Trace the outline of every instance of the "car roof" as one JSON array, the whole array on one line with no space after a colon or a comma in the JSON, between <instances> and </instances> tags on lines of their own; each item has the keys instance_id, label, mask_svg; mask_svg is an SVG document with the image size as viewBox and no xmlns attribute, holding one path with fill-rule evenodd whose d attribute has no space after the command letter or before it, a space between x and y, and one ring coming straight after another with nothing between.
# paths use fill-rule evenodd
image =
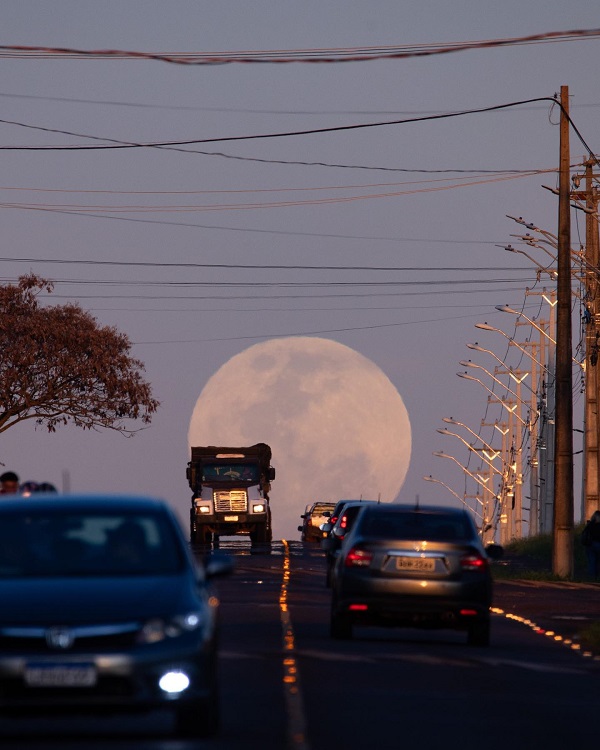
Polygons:
<instances>
[{"instance_id":1,"label":"car roof","mask_svg":"<svg viewBox=\"0 0 600 750\"><path fill-rule=\"evenodd\" d=\"M123 494L73 494L37 493L27 497L17 495L4 496L0 501L0 514L17 510L33 511L50 509L57 511L96 511L104 509L111 511L154 511L166 509L167 505L164 500L152 497Z\"/></svg>"},{"instance_id":2,"label":"car roof","mask_svg":"<svg viewBox=\"0 0 600 750\"><path fill-rule=\"evenodd\" d=\"M460 516L468 514L466 509L452 506L413 504L394 503L381 503L369 506L370 512L377 512L379 509L394 512L411 512L427 514L433 514L440 513L448 515L453 515Z\"/></svg>"}]
</instances>

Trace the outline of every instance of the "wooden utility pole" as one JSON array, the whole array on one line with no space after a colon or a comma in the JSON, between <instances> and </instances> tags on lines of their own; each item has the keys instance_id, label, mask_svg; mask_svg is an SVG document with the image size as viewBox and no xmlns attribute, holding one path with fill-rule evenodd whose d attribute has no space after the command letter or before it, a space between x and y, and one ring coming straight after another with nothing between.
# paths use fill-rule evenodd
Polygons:
<instances>
[{"instance_id":1,"label":"wooden utility pole","mask_svg":"<svg viewBox=\"0 0 600 750\"><path fill-rule=\"evenodd\" d=\"M567 86L562 86L560 95L561 107L560 130L559 191L558 236L557 324L556 339L556 410L555 453L555 490L553 532L553 573L564 578L572 577L574 569L573 548L574 504L573 471L573 433L571 285L570 197L569 103Z\"/></svg>"},{"instance_id":2,"label":"wooden utility pole","mask_svg":"<svg viewBox=\"0 0 600 750\"><path fill-rule=\"evenodd\" d=\"M589 519L594 511L600 510L600 421L598 411L600 404L599 392L600 380L598 373L598 363L600 343L600 304L599 297L600 287L598 275L599 269L598 208L600 192L593 184L594 177L593 167L596 162L591 158L585 162L585 190L572 190L570 198L586 202L586 242L584 275L585 281L584 314L586 349L585 372L585 493L582 511L583 519ZM578 188L580 183L580 176L574 176L573 184Z\"/></svg>"}]
</instances>

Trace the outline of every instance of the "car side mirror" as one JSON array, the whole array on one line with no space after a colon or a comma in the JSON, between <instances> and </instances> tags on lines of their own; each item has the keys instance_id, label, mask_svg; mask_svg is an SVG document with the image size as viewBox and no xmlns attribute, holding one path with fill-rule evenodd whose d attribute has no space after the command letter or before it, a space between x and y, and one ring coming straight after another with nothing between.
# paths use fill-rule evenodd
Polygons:
<instances>
[{"instance_id":1,"label":"car side mirror","mask_svg":"<svg viewBox=\"0 0 600 750\"><path fill-rule=\"evenodd\" d=\"M327 534L331 531L332 527L332 523L323 523L325 524L321 524L319 528L323 533Z\"/></svg>"},{"instance_id":2,"label":"car side mirror","mask_svg":"<svg viewBox=\"0 0 600 750\"><path fill-rule=\"evenodd\" d=\"M302 532L303 530L303 526L298 526L297 529L298 531Z\"/></svg>"}]
</instances>

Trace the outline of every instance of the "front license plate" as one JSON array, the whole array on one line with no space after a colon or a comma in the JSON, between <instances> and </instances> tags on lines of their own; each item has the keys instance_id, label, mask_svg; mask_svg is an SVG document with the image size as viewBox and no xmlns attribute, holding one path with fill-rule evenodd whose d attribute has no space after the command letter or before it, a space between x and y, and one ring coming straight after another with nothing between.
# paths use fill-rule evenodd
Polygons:
<instances>
[{"instance_id":1,"label":"front license plate","mask_svg":"<svg viewBox=\"0 0 600 750\"><path fill-rule=\"evenodd\" d=\"M63 688L68 687L93 687L97 681L97 674L94 665L88 664L31 664L26 667L24 675L25 683L31 687L52 687Z\"/></svg>"},{"instance_id":2,"label":"front license plate","mask_svg":"<svg viewBox=\"0 0 600 750\"><path fill-rule=\"evenodd\" d=\"M237 515L227 515L224 517L224 521L229 522L233 521L237 521L239 520L239 516Z\"/></svg>"},{"instance_id":3,"label":"front license plate","mask_svg":"<svg viewBox=\"0 0 600 750\"><path fill-rule=\"evenodd\" d=\"M431 572L435 571L435 560L431 558L396 557L396 569L401 570Z\"/></svg>"}]
</instances>

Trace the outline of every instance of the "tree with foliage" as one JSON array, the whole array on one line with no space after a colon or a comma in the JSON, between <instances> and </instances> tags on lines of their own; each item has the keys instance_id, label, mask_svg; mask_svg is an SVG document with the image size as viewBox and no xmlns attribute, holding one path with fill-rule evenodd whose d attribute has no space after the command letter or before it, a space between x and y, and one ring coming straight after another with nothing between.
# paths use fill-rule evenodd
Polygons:
<instances>
[{"instance_id":1,"label":"tree with foliage","mask_svg":"<svg viewBox=\"0 0 600 750\"><path fill-rule=\"evenodd\" d=\"M86 429L108 428L129 436L138 430L128 426L126 420L141 419L143 424L149 424L160 403L152 397L151 387L142 376L144 369L142 362L130 356L131 343L128 337L113 327L99 325L94 317L76 304L54 305L41 304L39 298L43 291L52 293L54 284L36 275L21 276L17 285L0 285L0 433L27 419L33 419L53 433L59 425L71 423Z\"/></svg>"}]
</instances>

